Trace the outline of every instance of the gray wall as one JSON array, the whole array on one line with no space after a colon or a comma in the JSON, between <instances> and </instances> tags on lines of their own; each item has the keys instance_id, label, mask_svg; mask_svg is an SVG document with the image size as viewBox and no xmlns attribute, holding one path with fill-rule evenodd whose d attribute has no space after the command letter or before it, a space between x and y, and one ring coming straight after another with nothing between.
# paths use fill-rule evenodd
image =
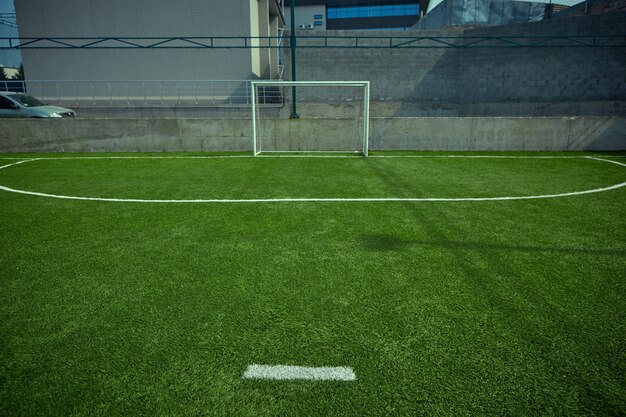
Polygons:
<instances>
[{"instance_id":1,"label":"gray wall","mask_svg":"<svg viewBox=\"0 0 626 417\"><path fill-rule=\"evenodd\" d=\"M626 115L626 47L477 48L465 49L375 49L303 48L297 50L297 72L299 80L370 80L372 88L372 109L375 116L499 115L503 116L600 115ZM623 43L626 12L607 14L488 28L447 30L443 31L376 32L328 31L323 33L332 36L511 36L517 35L552 36L616 35L615 40ZM298 45L315 45L316 40L300 39ZM288 67L284 74L291 74ZM345 40L347 46L353 41Z\"/></svg>"},{"instance_id":2,"label":"gray wall","mask_svg":"<svg viewBox=\"0 0 626 417\"><path fill-rule=\"evenodd\" d=\"M516 102L545 103L591 103L604 102L613 103L626 101L626 47L572 48L550 48L502 49L498 50L484 49L462 52L462 70L460 83L464 86L461 103L490 102ZM489 28L468 29L464 31L464 36L514 36L520 33L526 33L535 36L574 36L617 35L614 40L624 44L624 29L626 25L626 12L589 16ZM488 77L480 76L487 73Z\"/></svg>"},{"instance_id":3,"label":"gray wall","mask_svg":"<svg viewBox=\"0 0 626 417\"><path fill-rule=\"evenodd\" d=\"M626 118L606 117L564 118L462 117L375 118L370 121L370 150L398 149L411 150L456 150L465 151L500 150L505 151L626 150ZM6 132L0 142L0 153L25 152L124 152L211 151L252 151L251 122L245 119L220 119L210 120L177 118L179 119L84 119L56 120L0 119L0 131ZM320 138L319 131L335 132L334 138L351 135L352 124L342 118L304 120L277 119L275 129L289 134L273 144L283 150L301 150L301 145ZM340 133L348 128L344 136Z\"/></svg>"},{"instance_id":4,"label":"gray wall","mask_svg":"<svg viewBox=\"0 0 626 417\"><path fill-rule=\"evenodd\" d=\"M271 34L269 13L275 13L275 6L269 7L268 0L180 0L176 1L166 0L15 0L16 13L21 36L25 38L53 37L210 37L277 36L278 25L274 24ZM270 70L270 49L142 49L138 48L116 49L23 49L22 51L26 80L247 80L263 74L277 74L278 58L274 53ZM89 96L90 89L80 84L71 88L85 89L71 94ZM223 41L216 41L215 45L241 45L242 41ZM167 46L190 46L189 43L174 41ZM107 40L101 46L119 46L123 44ZM67 41L72 44L85 44L90 41ZM137 44L146 45L152 41L136 40ZM49 42L39 42L38 46L54 46ZM136 96L151 93L137 89ZM50 86L50 95L56 94ZM45 91L38 94L48 95Z\"/></svg>"},{"instance_id":5,"label":"gray wall","mask_svg":"<svg viewBox=\"0 0 626 417\"><path fill-rule=\"evenodd\" d=\"M104 2L97 0L15 0L16 13L21 37L156 37L179 36L250 36L250 0L231 0L223 7L215 7L214 1L190 0L169 1L165 0L108 0ZM64 49L54 50L22 49L26 77L32 80L108 80L192 79L246 79L251 73L250 50L214 54L209 57L195 50L82 50Z\"/></svg>"}]
</instances>

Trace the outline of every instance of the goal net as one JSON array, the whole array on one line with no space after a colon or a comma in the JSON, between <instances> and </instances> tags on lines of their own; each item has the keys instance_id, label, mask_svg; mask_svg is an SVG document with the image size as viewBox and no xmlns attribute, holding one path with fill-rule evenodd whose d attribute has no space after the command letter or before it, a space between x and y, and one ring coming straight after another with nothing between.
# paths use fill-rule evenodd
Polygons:
<instances>
[{"instance_id":1,"label":"goal net","mask_svg":"<svg viewBox=\"0 0 626 417\"><path fill-rule=\"evenodd\" d=\"M253 133L253 152L255 156L262 153L279 152L327 152L358 153L368 156L369 114L369 81L251 81Z\"/></svg>"}]
</instances>

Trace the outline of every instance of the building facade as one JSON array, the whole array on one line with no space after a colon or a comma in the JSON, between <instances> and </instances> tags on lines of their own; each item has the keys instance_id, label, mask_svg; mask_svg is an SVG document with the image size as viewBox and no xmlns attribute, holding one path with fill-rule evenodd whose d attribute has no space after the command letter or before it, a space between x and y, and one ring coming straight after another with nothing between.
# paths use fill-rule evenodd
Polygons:
<instances>
[{"instance_id":1,"label":"building facade","mask_svg":"<svg viewBox=\"0 0 626 417\"><path fill-rule=\"evenodd\" d=\"M416 24L420 16L420 10L426 10L428 0L286 0L285 4L286 12L286 27L290 29L290 1L295 1L295 18L296 28L302 30L357 30L380 29L406 29Z\"/></svg>"},{"instance_id":2,"label":"building facade","mask_svg":"<svg viewBox=\"0 0 626 417\"><path fill-rule=\"evenodd\" d=\"M535 22L550 18L552 11L565 9L580 2L580 0L462 0L432 0L429 5L429 9L423 18L415 25L415 29L434 30L455 26L498 26L530 22Z\"/></svg>"},{"instance_id":3,"label":"building facade","mask_svg":"<svg viewBox=\"0 0 626 417\"><path fill-rule=\"evenodd\" d=\"M21 50L26 80L94 81L225 80L275 79L280 77L278 38L284 26L283 0L179 0L175 2L167 0L80 0L15 0L16 16L21 38L33 38L39 40ZM52 49L59 46L58 41L82 47ZM72 88L81 88L79 83L74 83ZM157 94L143 91L144 95ZM65 42L62 38L75 38ZM134 83L130 88L138 88Z\"/></svg>"}]
</instances>

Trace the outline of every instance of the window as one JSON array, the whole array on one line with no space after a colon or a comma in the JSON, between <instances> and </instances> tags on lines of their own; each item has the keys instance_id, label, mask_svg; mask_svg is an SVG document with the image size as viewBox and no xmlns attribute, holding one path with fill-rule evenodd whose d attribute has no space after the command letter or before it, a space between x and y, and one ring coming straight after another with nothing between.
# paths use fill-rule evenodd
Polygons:
<instances>
[{"instance_id":1,"label":"window","mask_svg":"<svg viewBox=\"0 0 626 417\"><path fill-rule=\"evenodd\" d=\"M419 14L419 6L416 2L411 4L389 5L361 6L347 7L327 7L327 19L358 18L374 17L397 16L414 16Z\"/></svg>"},{"instance_id":2,"label":"window","mask_svg":"<svg viewBox=\"0 0 626 417\"><path fill-rule=\"evenodd\" d=\"M7 98L0 96L0 109L13 109L17 106L12 101Z\"/></svg>"},{"instance_id":3,"label":"window","mask_svg":"<svg viewBox=\"0 0 626 417\"><path fill-rule=\"evenodd\" d=\"M33 107L44 106L45 104L36 98L28 95L22 94L15 94L17 95L13 95L13 99L19 102L26 107Z\"/></svg>"}]
</instances>

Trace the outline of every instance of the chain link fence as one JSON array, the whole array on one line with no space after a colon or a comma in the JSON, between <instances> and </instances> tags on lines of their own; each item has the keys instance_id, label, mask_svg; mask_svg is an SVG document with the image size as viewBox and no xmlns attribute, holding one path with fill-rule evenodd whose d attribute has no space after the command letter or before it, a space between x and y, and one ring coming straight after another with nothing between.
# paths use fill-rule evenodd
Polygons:
<instances>
[{"instance_id":1,"label":"chain link fence","mask_svg":"<svg viewBox=\"0 0 626 417\"><path fill-rule=\"evenodd\" d=\"M278 31L276 36L244 36L229 24L206 26L193 8L194 2L183 2L181 7L171 6L150 19L125 16L122 10L88 1L89 6L74 21L86 20L75 30L62 25L68 20L61 11L45 17L45 22L30 22L29 26L40 24L46 28L46 37L7 37L0 39L1 52L20 53L24 63L25 81L0 82L0 90L21 89L50 103L75 108L80 117L174 116L250 118L251 104L250 80L259 79L292 80L291 54L295 53L297 81L371 81L371 117L468 116L539 116L622 115L626 113L626 35L623 29L623 15L577 18L495 27L461 27L432 31L297 31L294 45L290 33ZM110 16L112 28L99 28L96 23L107 19L88 17L94 14ZM116 37L78 36L90 31L97 33L117 33ZM286 108L290 107L292 94L283 94L279 100ZM183 32L174 22L177 18L190 22ZM180 36L188 34L205 34L209 31L212 36ZM232 13L245 13L236 6ZM328 115L334 115L331 105Z\"/></svg>"},{"instance_id":2,"label":"chain link fence","mask_svg":"<svg viewBox=\"0 0 626 417\"><path fill-rule=\"evenodd\" d=\"M556 31L551 30L549 22L509 27L406 32L402 35L380 32L374 35L370 32L334 32L328 36L297 38L297 73L300 80L367 80L371 82L371 114L376 117L455 116L565 116L626 114L626 35L595 36L584 32L573 23L568 26L561 23ZM519 35L519 29L534 28L536 35ZM286 59L288 66L285 73L289 74L290 59ZM563 33L579 33L572 37Z\"/></svg>"}]
</instances>

